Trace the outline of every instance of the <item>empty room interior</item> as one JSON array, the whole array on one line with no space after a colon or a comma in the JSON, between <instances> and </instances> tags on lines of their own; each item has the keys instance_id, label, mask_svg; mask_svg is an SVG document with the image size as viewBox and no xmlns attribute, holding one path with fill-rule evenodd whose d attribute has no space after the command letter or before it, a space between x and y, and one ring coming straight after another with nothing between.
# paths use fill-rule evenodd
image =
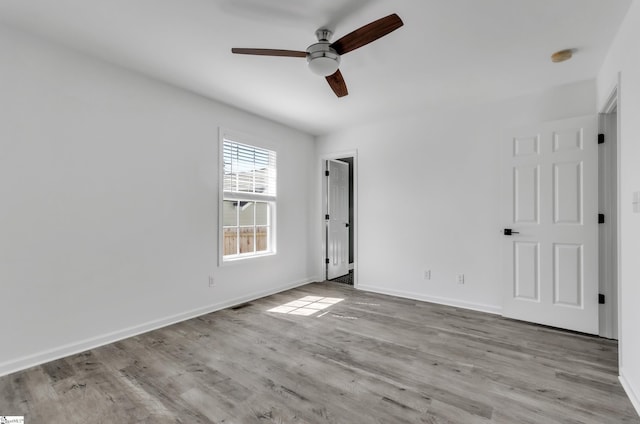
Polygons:
<instances>
[{"instance_id":1,"label":"empty room interior","mask_svg":"<svg viewBox=\"0 0 640 424\"><path fill-rule=\"evenodd\" d=\"M640 0L335 0L135 0L1 0L0 9L0 417L3 423L517 423L640 423L640 48Z\"/></svg>"}]
</instances>

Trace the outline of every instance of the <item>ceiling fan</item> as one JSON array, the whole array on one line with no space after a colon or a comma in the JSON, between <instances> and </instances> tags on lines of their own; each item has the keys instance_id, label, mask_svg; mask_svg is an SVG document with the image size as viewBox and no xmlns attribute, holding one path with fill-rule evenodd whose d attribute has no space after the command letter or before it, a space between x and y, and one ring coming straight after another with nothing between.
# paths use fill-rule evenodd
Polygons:
<instances>
[{"instance_id":1,"label":"ceiling fan","mask_svg":"<svg viewBox=\"0 0 640 424\"><path fill-rule=\"evenodd\" d=\"M331 88L338 97L346 96L348 92L344 79L339 69L340 60L341 56L376 40L403 26L403 22L397 14L392 14L372 22L344 36L331 44L332 31L325 29L320 29L315 32L318 42L311 45L304 51L250 48L232 48L232 53L238 54L272 56L293 57L306 58L312 72L325 77Z\"/></svg>"}]
</instances>

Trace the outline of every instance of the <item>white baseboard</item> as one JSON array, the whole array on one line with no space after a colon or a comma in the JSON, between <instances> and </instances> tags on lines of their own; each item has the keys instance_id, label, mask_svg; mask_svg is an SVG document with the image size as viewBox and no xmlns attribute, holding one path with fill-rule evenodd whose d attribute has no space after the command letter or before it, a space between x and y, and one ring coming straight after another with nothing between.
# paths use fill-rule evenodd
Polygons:
<instances>
[{"instance_id":1,"label":"white baseboard","mask_svg":"<svg viewBox=\"0 0 640 424\"><path fill-rule=\"evenodd\" d=\"M13 360L0 363L0 377L35 366L82 352L144 333L233 306L251 301L310 283L318 280L314 277L298 281L293 283L231 299L211 305L162 318L113 332L57 347Z\"/></svg>"},{"instance_id":2,"label":"white baseboard","mask_svg":"<svg viewBox=\"0 0 640 424\"><path fill-rule=\"evenodd\" d=\"M500 315L502 314L502 306L488 305L457 300L457 299L444 298L440 297L428 296L418 293L401 291L378 287L359 284L356 289L382 294L390 295L405 298L433 303L477 311Z\"/></svg>"},{"instance_id":3,"label":"white baseboard","mask_svg":"<svg viewBox=\"0 0 640 424\"><path fill-rule=\"evenodd\" d=\"M624 374L624 370L620 368L619 380L626 393L639 416L640 416L640 392L634 390L634 388L626 378Z\"/></svg>"}]
</instances>

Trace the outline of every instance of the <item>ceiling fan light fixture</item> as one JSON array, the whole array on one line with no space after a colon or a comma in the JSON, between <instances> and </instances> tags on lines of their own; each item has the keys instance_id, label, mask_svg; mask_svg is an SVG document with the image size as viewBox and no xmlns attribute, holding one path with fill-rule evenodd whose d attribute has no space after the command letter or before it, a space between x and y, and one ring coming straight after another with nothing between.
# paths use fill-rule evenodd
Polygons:
<instances>
[{"instance_id":1,"label":"ceiling fan light fixture","mask_svg":"<svg viewBox=\"0 0 640 424\"><path fill-rule=\"evenodd\" d=\"M334 74L338 70L339 66L339 60L332 58L323 56L312 59L310 59L308 65L312 72L320 76L329 76Z\"/></svg>"},{"instance_id":2,"label":"ceiling fan light fixture","mask_svg":"<svg viewBox=\"0 0 640 424\"><path fill-rule=\"evenodd\" d=\"M314 73L321 76L329 76L334 74L338 70L340 62L340 56L334 49L330 47L330 42L322 41L310 46L307 50L307 59L310 70Z\"/></svg>"}]
</instances>

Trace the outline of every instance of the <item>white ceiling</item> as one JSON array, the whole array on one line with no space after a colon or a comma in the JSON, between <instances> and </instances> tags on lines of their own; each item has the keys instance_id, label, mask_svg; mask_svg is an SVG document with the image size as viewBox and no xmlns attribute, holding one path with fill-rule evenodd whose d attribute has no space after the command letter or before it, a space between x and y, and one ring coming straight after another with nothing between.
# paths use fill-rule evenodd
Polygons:
<instances>
[{"instance_id":1,"label":"white ceiling","mask_svg":"<svg viewBox=\"0 0 640 424\"><path fill-rule=\"evenodd\" d=\"M576 81L594 78L631 0L209 0L1 0L0 21L59 41L107 60L203 95L267 117L313 134L320 134L416 108L452 105L506 97ZM252 47L303 50L315 41L315 29L326 26L335 30L334 40L369 22L395 12L404 20L404 27L369 45L343 56L341 67L350 95L339 100L325 81L307 70L305 59L233 55L230 47ZM550 63L549 54L564 48L578 49L571 61L559 64Z\"/></svg>"}]
</instances>

